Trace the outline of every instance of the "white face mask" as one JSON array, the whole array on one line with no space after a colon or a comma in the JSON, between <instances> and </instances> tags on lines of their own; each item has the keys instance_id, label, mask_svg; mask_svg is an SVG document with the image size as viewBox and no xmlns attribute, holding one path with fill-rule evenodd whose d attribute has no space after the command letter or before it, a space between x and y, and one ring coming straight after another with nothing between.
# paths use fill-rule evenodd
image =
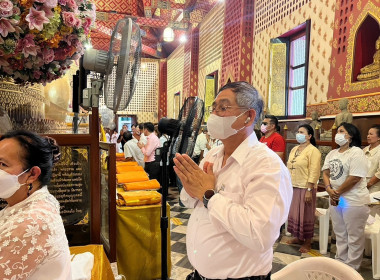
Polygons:
<instances>
[{"instance_id":1,"label":"white face mask","mask_svg":"<svg viewBox=\"0 0 380 280\"><path fill-rule=\"evenodd\" d=\"M238 131L242 130L245 126L238 130L234 129L231 127L233 123L237 120L237 118L244 114L246 111L241 114L237 116L235 116L221 117L214 114L211 114L209 118L208 117L207 128L209 133L212 138L223 140L231 136L236 134Z\"/></svg>"},{"instance_id":2,"label":"white face mask","mask_svg":"<svg viewBox=\"0 0 380 280\"><path fill-rule=\"evenodd\" d=\"M6 199L12 196L21 186L26 184L27 183L21 184L19 183L18 178L20 176L26 172L30 170L28 169L17 175L10 174L4 170L0 170L0 198L5 199Z\"/></svg>"},{"instance_id":3,"label":"white face mask","mask_svg":"<svg viewBox=\"0 0 380 280\"><path fill-rule=\"evenodd\" d=\"M341 146L345 145L348 141L349 140L345 138L345 134L339 133L338 132L335 136L335 143L339 145L340 146Z\"/></svg>"},{"instance_id":4,"label":"white face mask","mask_svg":"<svg viewBox=\"0 0 380 280\"><path fill-rule=\"evenodd\" d=\"M261 129L261 132L265 134L268 130L267 129L267 125L261 124L260 131Z\"/></svg>"}]
</instances>

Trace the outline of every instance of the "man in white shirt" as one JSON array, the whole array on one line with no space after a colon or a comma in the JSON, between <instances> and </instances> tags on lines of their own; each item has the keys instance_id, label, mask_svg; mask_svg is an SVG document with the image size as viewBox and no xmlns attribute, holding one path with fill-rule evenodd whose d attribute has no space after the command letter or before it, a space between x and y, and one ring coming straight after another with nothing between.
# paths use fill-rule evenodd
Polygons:
<instances>
[{"instance_id":1,"label":"man in white shirt","mask_svg":"<svg viewBox=\"0 0 380 280\"><path fill-rule=\"evenodd\" d=\"M270 279L273 255L272 247L279 235L281 225L286 221L292 198L292 186L289 172L279 157L265 145L259 142L254 131L254 125L258 120L263 108L263 101L256 89L246 82L234 82L222 87L210 110L211 114L207 124L209 135L220 140L224 144L211 150L198 167L187 155L176 155L174 160L175 166L174 170L181 180L184 187L181 192L181 200L186 206L195 208L188 223L186 241L188 258L195 270L186 279L236 279L265 280Z\"/></svg>"},{"instance_id":2,"label":"man in white shirt","mask_svg":"<svg viewBox=\"0 0 380 280\"><path fill-rule=\"evenodd\" d=\"M137 144L144 156L145 167L145 171L149 174L149 178L151 179L155 179L159 180L160 172L160 164L155 158L155 152L157 148L159 148L160 143L158 137L155 135L154 130L154 125L150 122L146 122L148 123L144 123L144 133L147 139L147 143L145 144L141 143L141 138L140 140Z\"/></svg>"},{"instance_id":3,"label":"man in white shirt","mask_svg":"<svg viewBox=\"0 0 380 280\"><path fill-rule=\"evenodd\" d=\"M202 127L199 132L199 134L196 140L196 142L194 146L194 149L192 157L193 161L198 164L203 159L204 155L204 151L207 147L208 141L206 136L207 130L207 129Z\"/></svg>"},{"instance_id":4,"label":"man in white shirt","mask_svg":"<svg viewBox=\"0 0 380 280\"><path fill-rule=\"evenodd\" d=\"M128 132L124 132L123 137L126 142L124 145L124 155L127 160L133 160L137 162L140 166L145 167L144 159L144 155L141 150L138 146L138 140L135 138L133 138L131 133L127 131Z\"/></svg>"}]
</instances>

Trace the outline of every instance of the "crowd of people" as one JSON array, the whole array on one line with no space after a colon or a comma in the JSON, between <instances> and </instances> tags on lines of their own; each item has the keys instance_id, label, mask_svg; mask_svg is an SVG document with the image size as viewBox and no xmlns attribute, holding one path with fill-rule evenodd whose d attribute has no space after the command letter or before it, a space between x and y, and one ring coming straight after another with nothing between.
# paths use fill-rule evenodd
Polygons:
<instances>
[{"instance_id":1,"label":"crowd of people","mask_svg":"<svg viewBox=\"0 0 380 280\"><path fill-rule=\"evenodd\" d=\"M367 136L368 146L361 150L361 136L357 127L349 123L340 123L334 141L339 147L329 152L323 162L315 141L313 128L307 124L299 125L295 134L298 144L290 150L287 160L284 165L285 141L279 132L278 120L275 116L267 115L260 121L264 102L256 89L246 82L234 82L222 87L209 110L210 114L207 124L201 127L192 155L176 154L174 160L174 170L181 183L180 199L186 207L194 208L187 227L187 250L189 261L195 269L187 278L188 280L211 279L270 279L273 255L273 245L279 236L281 226L288 220L288 230L294 237L287 242L301 244L300 252L304 253L310 251L314 230L317 188L321 177L329 198L332 223L336 239L336 259L356 269L360 268L364 247L364 230L369 214L380 214L379 206L370 206L370 193L380 191L380 125L375 125L370 128ZM59 160L59 149L53 139L42 137L26 131L12 131L0 137L0 198L5 199L9 205L0 212L0 271L0 276L37 279L47 275L51 279L70 279L70 257L58 203L46 189L51 177L53 164ZM147 122L123 127L119 133L107 129L107 141L121 145L126 160L135 161L145 169L151 179L160 179L160 155L157 151L169 137L161 135L154 124ZM261 136L257 137L254 129L256 124L260 125Z\"/></svg>"}]
</instances>

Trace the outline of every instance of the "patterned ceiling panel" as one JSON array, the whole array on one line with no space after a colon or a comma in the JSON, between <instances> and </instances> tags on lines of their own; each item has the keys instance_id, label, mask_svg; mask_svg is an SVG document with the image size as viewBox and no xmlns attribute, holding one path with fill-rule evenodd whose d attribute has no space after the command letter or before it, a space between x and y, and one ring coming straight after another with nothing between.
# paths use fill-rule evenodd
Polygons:
<instances>
[{"instance_id":1,"label":"patterned ceiling panel","mask_svg":"<svg viewBox=\"0 0 380 280\"><path fill-rule=\"evenodd\" d=\"M166 58L180 43L178 39L171 43L162 42L162 35L164 28L171 25L174 30L176 39L183 34L189 32L189 28L194 28L212 8L218 0L95 0L97 12L97 25L99 25L101 30L95 30L92 35L93 45L103 49L110 44L105 42L109 39L109 35L118 21L126 16L133 16L133 18L145 32L144 33L143 42L144 46L143 51L145 55L150 56L157 57L159 53L163 53ZM157 45L162 45L162 52L156 52Z\"/></svg>"},{"instance_id":2,"label":"patterned ceiling panel","mask_svg":"<svg viewBox=\"0 0 380 280\"><path fill-rule=\"evenodd\" d=\"M137 14L137 10L138 2L141 0L95 0L96 10L99 11L114 11L117 13L132 15L136 15Z\"/></svg>"}]
</instances>

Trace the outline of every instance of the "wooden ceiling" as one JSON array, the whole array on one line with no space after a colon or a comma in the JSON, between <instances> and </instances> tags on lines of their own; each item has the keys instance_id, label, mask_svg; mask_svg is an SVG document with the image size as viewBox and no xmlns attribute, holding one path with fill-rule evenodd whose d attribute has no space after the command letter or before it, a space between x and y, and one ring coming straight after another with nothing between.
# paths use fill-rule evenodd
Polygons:
<instances>
[{"instance_id":1,"label":"wooden ceiling","mask_svg":"<svg viewBox=\"0 0 380 280\"><path fill-rule=\"evenodd\" d=\"M186 33L202 21L205 16L219 0L95 0L97 14L96 27L91 34L92 45L95 49L108 50L110 41L110 34L118 20L127 16L132 18L140 27L142 31L143 57L160 58L164 58L170 55L180 43L179 39L181 35ZM172 27L175 34L175 40L170 43L163 41L163 30L168 26Z\"/></svg>"}]
</instances>

